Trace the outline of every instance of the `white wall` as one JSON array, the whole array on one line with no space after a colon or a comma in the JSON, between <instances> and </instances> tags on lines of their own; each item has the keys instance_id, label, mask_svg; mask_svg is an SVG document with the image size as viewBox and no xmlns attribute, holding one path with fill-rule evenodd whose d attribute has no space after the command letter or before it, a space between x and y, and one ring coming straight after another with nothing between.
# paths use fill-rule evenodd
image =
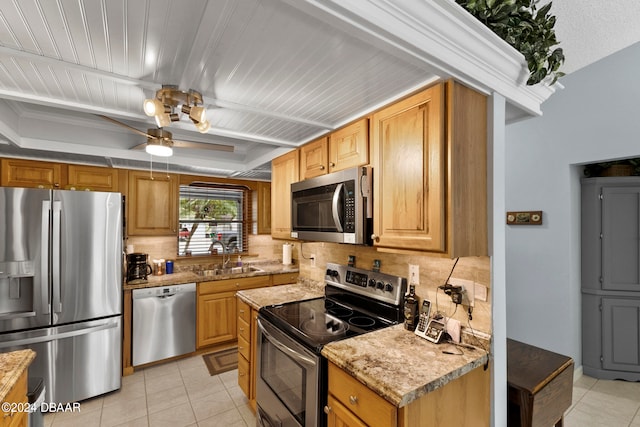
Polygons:
<instances>
[{"instance_id":1,"label":"white wall","mask_svg":"<svg viewBox=\"0 0 640 427\"><path fill-rule=\"evenodd\" d=\"M506 267L507 336L573 357L577 367L581 366L580 257L580 168L574 165L609 159L640 156L640 44L636 44L561 79L565 89L556 92L542 107L543 116L506 126L506 210L543 210L543 226L507 226Z\"/></svg>"}]
</instances>

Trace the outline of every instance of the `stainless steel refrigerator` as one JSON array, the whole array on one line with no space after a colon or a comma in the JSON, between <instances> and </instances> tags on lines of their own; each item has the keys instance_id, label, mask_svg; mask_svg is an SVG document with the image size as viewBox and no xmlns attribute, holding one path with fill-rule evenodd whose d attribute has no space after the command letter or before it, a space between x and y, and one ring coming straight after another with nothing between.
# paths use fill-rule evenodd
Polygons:
<instances>
[{"instance_id":1,"label":"stainless steel refrigerator","mask_svg":"<svg viewBox=\"0 0 640 427\"><path fill-rule=\"evenodd\" d=\"M120 193L109 193L0 187L0 353L29 347L36 352L36 357L29 369L29 377L43 377L46 389L45 402L65 403L82 400L121 388L122 258L122 199Z\"/></svg>"}]
</instances>

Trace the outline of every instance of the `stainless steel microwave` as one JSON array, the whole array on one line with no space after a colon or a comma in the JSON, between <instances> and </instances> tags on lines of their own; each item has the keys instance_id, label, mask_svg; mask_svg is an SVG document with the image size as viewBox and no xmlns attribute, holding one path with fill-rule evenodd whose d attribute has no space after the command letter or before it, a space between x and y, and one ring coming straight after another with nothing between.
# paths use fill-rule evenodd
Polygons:
<instances>
[{"instance_id":1,"label":"stainless steel microwave","mask_svg":"<svg viewBox=\"0 0 640 427\"><path fill-rule=\"evenodd\" d=\"M304 240L356 244L371 244L372 220L372 171L370 167L357 167L336 172L291 184L292 229L291 237Z\"/></svg>"}]
</instances>

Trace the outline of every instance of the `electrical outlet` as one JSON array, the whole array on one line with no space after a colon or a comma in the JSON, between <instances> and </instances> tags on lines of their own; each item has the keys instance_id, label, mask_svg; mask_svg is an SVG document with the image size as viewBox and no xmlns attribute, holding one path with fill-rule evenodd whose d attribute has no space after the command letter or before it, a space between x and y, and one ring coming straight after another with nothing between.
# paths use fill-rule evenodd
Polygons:
<instances>
[{"instance_id":1,"label":"electrical outlet","mask_svg":"<svg viewBox=\"0 0 640 427\"><path fill-rule=\"evenodd\" d=\"M460 286L462 289L462 304L470 307L474 307L475 295L475 283L469 280L454 278L453 277L449 279L449 283L453 286Z\"/></svg>"},{"instance_id":2,"label":"electrical outlet","mask_svg":"<svg viewBox=\"0 0 640 427\"><path fill-rule=\"evenodd\" d=\"M412 284L419 285L420 278L419 269L419 265L417 265L409 264L409 284Z\"/></svg>"},{"instance_id":3,"label":"electrical outlet","mask_svg":"<svg viewBox=\"0 0 640 427\"><path fill-rule=\"evenodd\" d=\"M311 266L314 266L315 267L316 260L316 256L315 254L311 254L310 257L311 262Z\"/></svg>"}]
</instances>

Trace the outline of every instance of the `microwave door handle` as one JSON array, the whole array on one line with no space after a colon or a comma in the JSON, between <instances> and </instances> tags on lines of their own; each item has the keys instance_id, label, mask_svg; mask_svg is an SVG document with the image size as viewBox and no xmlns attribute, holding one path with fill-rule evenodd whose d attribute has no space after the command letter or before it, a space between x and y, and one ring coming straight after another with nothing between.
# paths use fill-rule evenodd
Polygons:
<instances>
[{"instance_id":1,"label":"microwave door handle","mask_svg":"<svg viewBox=\"0 0 640 427\"><path fill-rule=\"evenodd\" d=\"M338 211L338 204L340 199L340 195L344 187L343 182L337 185L333 195L332 204L332 213L335 224L338 232L343 232L343 229Z\"/></svg>"}]
</instances>

